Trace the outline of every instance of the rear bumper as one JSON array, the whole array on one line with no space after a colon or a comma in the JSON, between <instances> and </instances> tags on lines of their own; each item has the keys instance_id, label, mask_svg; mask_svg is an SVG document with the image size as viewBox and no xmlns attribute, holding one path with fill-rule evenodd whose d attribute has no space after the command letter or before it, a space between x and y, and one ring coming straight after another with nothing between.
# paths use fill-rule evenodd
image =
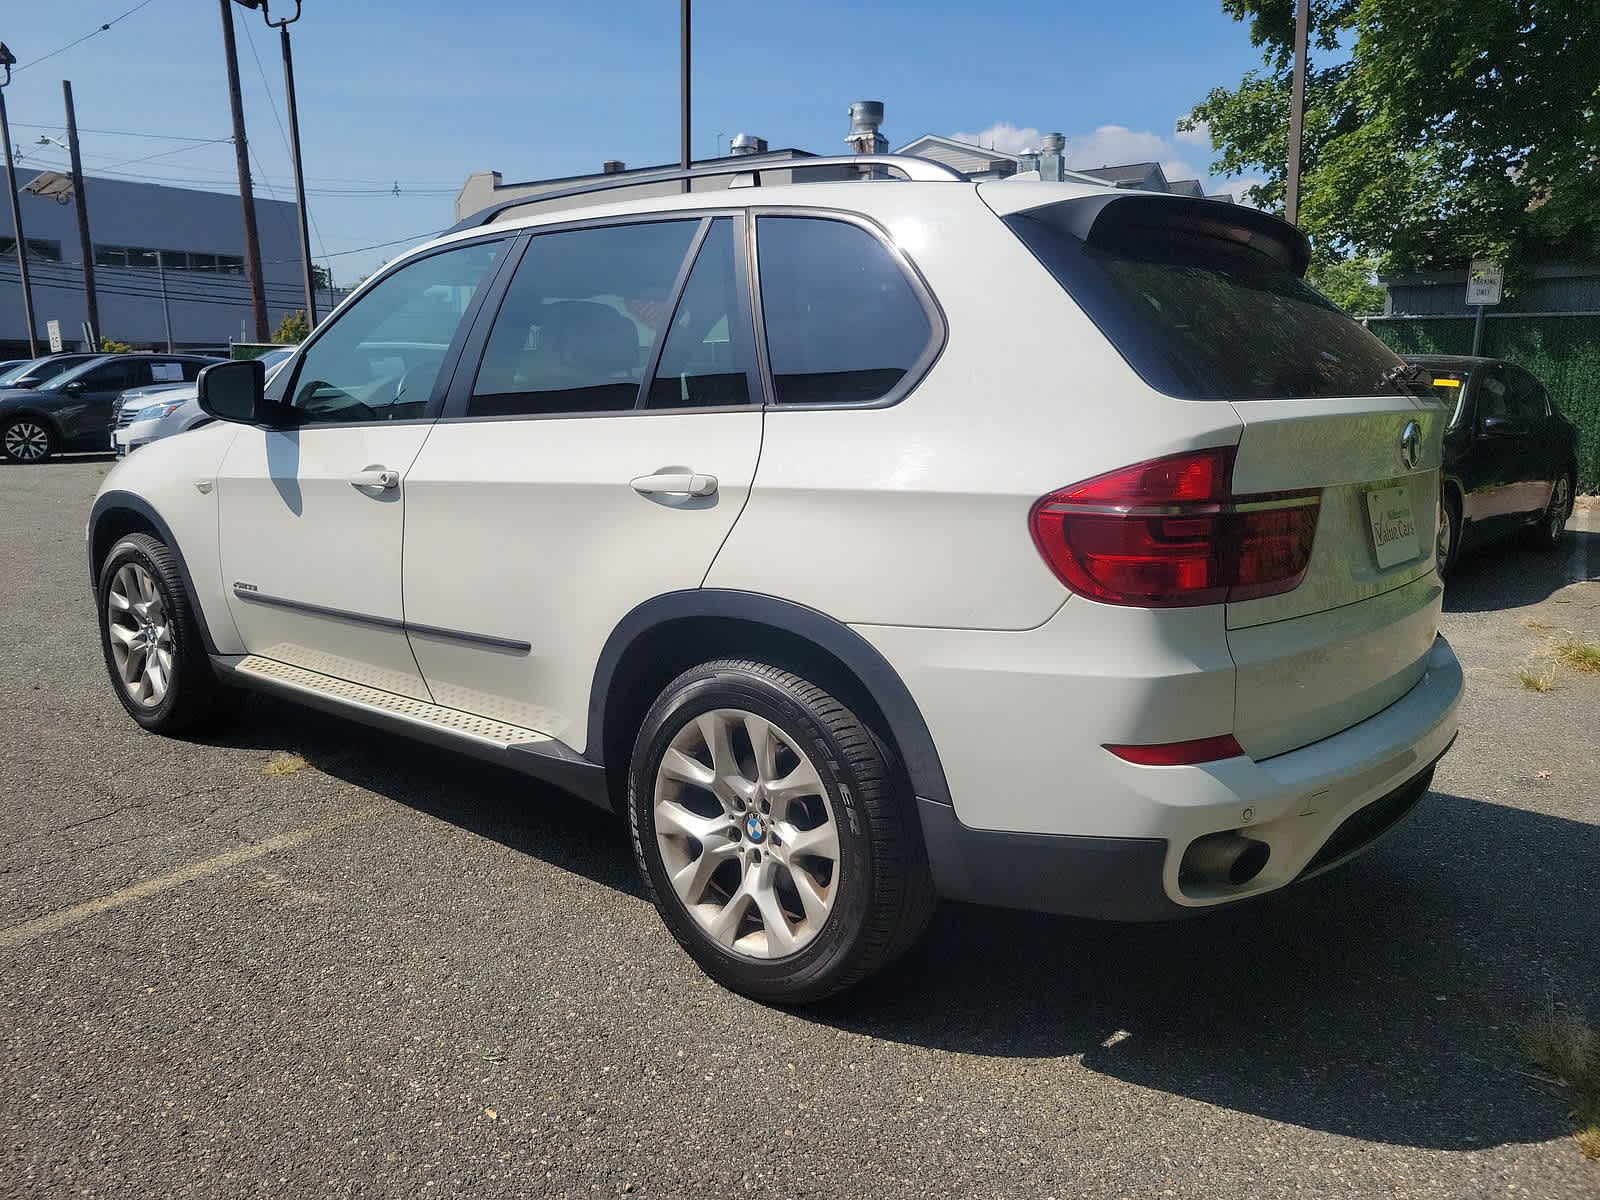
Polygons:
<instances>
[{"instance_id":1,"label":"rear bumper","mask_svg":"<svg viewBox=\"0 0 1600 1200\"><path fill-rule=\"evenodd\" d=\"M1245 756L1197 766L1147 767L1117 762L1109 766L1118 781L1100 797L1100 803L1119 807L1136 794L1139 827L1122 836L982 829L966 825L951 806L918 800L935 885L948 898L1049 912L1124 920L1147 920L1175 916L1270 891L1338 865L1372 845L1420 799L1431 780L1433 767L1453 743L1463 682L1461 668L1447 642L1439 636L1429 652L1421 678L1402 698L1363 722L1316 743L1258 762ZM1253 879L1241 885L1197 885L1178 877L1184 851L1198 837L1236 830L1271 847L1267 866Z\"/></svg>"}]
</instances>

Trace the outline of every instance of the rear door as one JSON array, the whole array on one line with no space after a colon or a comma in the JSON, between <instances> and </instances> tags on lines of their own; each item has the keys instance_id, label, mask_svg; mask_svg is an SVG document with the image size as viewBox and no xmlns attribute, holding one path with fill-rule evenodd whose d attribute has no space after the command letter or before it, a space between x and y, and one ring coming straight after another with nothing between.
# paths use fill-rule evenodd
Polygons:
<instances>
[{"instance_id":1,"label":"rear door","mask_svg":"<svg viewBox=\"0 0 1600 1200\"><path fill-rule=\"evenodd\" d=\"M1523 517L1535 515L1547 508L1557 469L1563 465L1555 437L1547 394L1537 379L1524 369L1508 363L1503 367L1509 383L1508 402L1512 416L1521 430L1518 458L1514 465L1515 512Z\"/></svg>"},{"instance_id":2,"label":"rear door","mask_svg":"<svg viewBox=\"0 0 1600 1200\"><path fill-rule=\"evenodd\" d=\"M533 236L498 305L493 296L457 375L448 406L408 475L404 563L405 610L412 650L437 703L541 731L583 750L591 676L604 641L629 609L656 595L699 586L745 502L760 450L762 421L740 215L573 226Z\"/></svg>"}]
</instances>

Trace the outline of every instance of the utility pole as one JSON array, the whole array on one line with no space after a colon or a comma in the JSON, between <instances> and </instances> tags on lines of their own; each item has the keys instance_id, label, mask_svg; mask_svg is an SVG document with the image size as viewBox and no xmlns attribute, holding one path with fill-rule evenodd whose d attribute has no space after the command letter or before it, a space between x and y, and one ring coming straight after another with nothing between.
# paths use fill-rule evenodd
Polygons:
<instances>
[{"instance_id":1,"label":"utility pole","mask_svg":"<svg viewBox=\"0 0 1600 1200\"><path fill-rule=\"evenodd\" d=\"M67 135L81 255L87 322L91 350L98 351L100 347L101 330L98 314L97 296L95 284L95 263L86 205L86 190L82 170L71 83L64 79L62 83L65 103Z\"/></svg>"},{"instance_id":2,"label":"utility pole","mask_svg":"<svg viewBox=\"0 0 1600 1200\"><path fill-rule=\"evenodd\" d=\"M30 358L37 357L37 347L30 277L28 268L26 244L22 223L14 170L13 155L4 96L4 87L10 83L14 56L4 44L0 42L0 68L4 73L4 78L0 80L0 139L3 143L6 183L10 206L22 294Z\"/></svg>"},{"instance_id":3,"label":"utility pole","mask_svg":"<svg viewBox=\"0 0 1600 1200\"><path fill-rule=\"evenodd\" d=\"M1292 225L1298 222L1304 101L1308 46L1309 0L1297 0L1296 21L1285 198L1285 217Z\"/></svg>"},{"instance_id":4,"label":"utility pole","mask_svg":"<svg viewBox=\"0 0 1600 1200\"><path fill-rule=\"evenodd\" d=\"M316 292L308 224L308 211L306 201L291 45L288 27L301 17L301 0L295 0L295 11L293 17L273 19L270 14L268 0L237 0L247 8L259 8L266 24L279 30L284 77L289 136L296 198L307 324L309 329L314 329L317 323Z\"/></svg>"},{"instance_id":5,"label":"utility pole","mask_svg":"<svg viewBox=\"0 0 1600 1200\"><path fill-rule=\"evenodd\" d=\"M242 209L245 244L245 263L250 293L256 340L264 343L270 336L258 233L251 180L234 30L231 8L233 0L219 0L230 98L237 171Z\"/></svg>"},{"instance_id":6,"label":"utility pole","mask_svg":"<svg viewBox=\"0 0 1600 1200\"><path fill-rule=\"evenodd\" d=\"M166 350L169 354L174 353L174 344L164 264L165 251L157 250L156 253L163 314L166 338Z\"/></svg>"},{"instance_id":7,"label":"utility pole","mask_svg":"<svg viewBox=\"0 0 1600 1200\"><path fill-rule=\"evenodd\" d=\"M691 123L691 0L680 0L680 161L683 171L689 171L691 163L690 127ZM686 177L682 182L681 190L685 193L691 192L691 181Z\"/></svg>"}]
</instances>

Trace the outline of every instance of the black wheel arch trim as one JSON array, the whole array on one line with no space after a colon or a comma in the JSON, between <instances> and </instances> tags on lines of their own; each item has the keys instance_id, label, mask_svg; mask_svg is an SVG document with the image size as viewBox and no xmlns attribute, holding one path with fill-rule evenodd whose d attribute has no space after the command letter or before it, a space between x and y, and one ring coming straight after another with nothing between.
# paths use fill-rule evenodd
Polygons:
<instances>
[{"instance_id":1,"label":"black wheel arch trim","mask_svg":"<svg viewBox=\"0 0 1600 1200\"><path fill-rule=\"evenodd\" d=\"M772 596L729 589L696 589L663 594L634 607L614 628L597 661L589 700L587 759L599 762L606 744L606 704L618 666L636 640L661 625L684 619L721 618L755 624L811 642L853 672L884 716L918 798L949 806L952 802L945 776L930 732L912 696L896 671L870 643L843 623L817 610Z\"/></svg>"},{"instance_id":2,"label":"black wheel arch trim","mask_svg":"<svg viewBox=\"0 0 1600 1200\"><path fill-rule=\"evenodd\" d=\"M95 501L89 517L86 550L89 560L91 593L98 603L99 565L95 559L94 550L100 525L110 512L127 509L147 521L174 556L208 655L217 655L217 650L182 550L163 517L142 497L123 491L110 491L102 494Z\"/></svg>"}]
</instances>

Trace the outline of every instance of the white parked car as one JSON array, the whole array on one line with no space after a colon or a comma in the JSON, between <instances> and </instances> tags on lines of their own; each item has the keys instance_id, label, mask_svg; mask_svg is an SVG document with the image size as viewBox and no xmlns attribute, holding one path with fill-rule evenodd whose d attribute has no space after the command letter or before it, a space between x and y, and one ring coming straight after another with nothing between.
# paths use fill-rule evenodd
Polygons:
<instances>
[{"instance_id":1,"label":"white parked car","mask_svg":"<svg viewBox=\"0 0 1600 1200\"><path fill-rule=\"evenodd\" d=\"M705 970L731 988L771 1001L810 1001L859 981L918 938L937 897L1129 920L1189 914L1283 887L1356 855L1417 803L1454 737L1463 674L1437 626L1442 591L1434 562L1443 410L1390 351L1303 283L1308 244L1292 226L1243 206L1065 184L973 183L922 159L874 158L870 179L693 192L570 209L550 195L493 210L394 262L342 304L271 381L251 362L210 367L199 386L213 425L145 448L109 473L87 529L106 662L119 699L146 729L172 733L220 718L242 690L265 690L514 767L626 815L640 871L668 928Z\"/></svg>"},{"instance_id":2,"label":"white parked car","mask_svg":"<svg viewBox=\"0 0 1600 1200\"><path fill-rule=\"evenodd\" d=\"M193 429L214 419L199 407L195 383L162 385L132 390L123 394L113 407L111 448L119 458L150 442ZM269 381L273 372L292 355L293 347L280 347L259 355Z\"/></svg>"}]
</instances>

